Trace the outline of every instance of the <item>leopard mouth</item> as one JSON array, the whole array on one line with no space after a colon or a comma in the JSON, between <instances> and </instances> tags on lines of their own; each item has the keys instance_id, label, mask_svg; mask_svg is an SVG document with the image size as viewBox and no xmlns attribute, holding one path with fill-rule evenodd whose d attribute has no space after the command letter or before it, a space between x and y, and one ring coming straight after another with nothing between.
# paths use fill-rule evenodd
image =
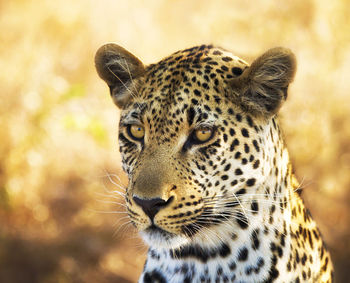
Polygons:
<instances>
[{"instance_id":1,"label":"leopard mouth","mask_svg":"<svg viewBox=\"0 0 350 283\"><path fill-rule=\"evenodd\" d=\"M151 225L143 231L149 235L149 236L154 237L163 237L167 239L168 239L172 238L176 236L175 234L167 231L154 224Z\"/></svg>"},{"instance_id":2,"label":"leopard mouth","mask_svg":"<svg viewBox=\"0 0 350 283\"><path fill-rule=\"evenodd\" d=\"M214 212L213 207L204 207L200 213L194 217L183 223L180 227L180 231L171 232L156 223L152 222L148 227L140 231L139 232L146 244L147 244L153 248L177 248L190 243L190 242L200 240L198 241L202 241L202 236L207 237L203 231L207 231L211 229L217 229L213 228L226 222L230 222L232 215L226 211L221 211L220 213Z\"/></svg>"}]
</instances>

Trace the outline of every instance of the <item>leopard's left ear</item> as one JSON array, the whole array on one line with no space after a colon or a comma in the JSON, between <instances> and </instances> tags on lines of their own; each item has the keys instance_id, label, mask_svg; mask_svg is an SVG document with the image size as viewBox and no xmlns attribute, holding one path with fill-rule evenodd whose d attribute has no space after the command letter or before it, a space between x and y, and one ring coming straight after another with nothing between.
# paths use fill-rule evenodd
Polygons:
<instances>
[{"instance_id":1,"label":"leopard's left ear","mask_svg":"<svg viewBox=\"0 0 350 283\"><path fill-rule=\"evenodd\" d=\"M296 59L294 54L287 48L278 47L269 50L255 60L251 65L251 66L245 69L242 75L232 80L231 84L235 101L238 102L243 109L250 112L267 117L269 117L278 112L279 108L287 98L287 92L289 84L293 81L296 69Z\"/></svg>"}]
</instances>

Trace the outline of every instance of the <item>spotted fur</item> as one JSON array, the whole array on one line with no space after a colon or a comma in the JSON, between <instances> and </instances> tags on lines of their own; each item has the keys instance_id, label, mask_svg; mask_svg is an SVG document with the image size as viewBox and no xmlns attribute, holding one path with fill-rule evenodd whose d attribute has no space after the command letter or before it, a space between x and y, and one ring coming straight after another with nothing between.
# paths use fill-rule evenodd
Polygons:
<instances>
[{"instance_id":1,"label":"spotted fur","mask_svg":"<svg viewBox=\"0 0 350 283\"><path fill-rule=\"evenodd\" d=\"M287 97L288 86L293 79L296 67L295 58L290 50L283 48L271 49L255 60L251 65L221 48L203 45L177 52L155 64L145 66L134 56L120 46L109 44L98 49L95 60L97 70L100 76L109 86L113 99L121 111L119 138L123 167L129 178L126 199L127 210L131 220L149 246L148 259L138 282L332 282L332 264L318 229L298 193L299 186L294 176L277 118L277 112ZM211 136L204 142L198 140L193 134L201 128L209 129ZM129 131L133 124L145 132L143 138L135 139Z\"/></svg>"}]
</instances>

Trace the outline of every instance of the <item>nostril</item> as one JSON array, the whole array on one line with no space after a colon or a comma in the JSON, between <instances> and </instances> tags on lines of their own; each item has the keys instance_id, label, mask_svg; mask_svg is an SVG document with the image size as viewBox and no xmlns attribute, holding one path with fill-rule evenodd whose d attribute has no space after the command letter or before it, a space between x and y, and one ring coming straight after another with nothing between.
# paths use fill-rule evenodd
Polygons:
<instances>
[{"instance_id":1,"label":"nostril","mask_svg":"<svg viewBox=\"0 0 350 283\"><path fill-rule=\"evenodd\" d=\"M166 201L160 198L147 199L143 199L136 196L133 196L133 199L137 205L138 205L142 208L145 213L145 214L149 216L152 221L154 217L158 212L159 210L166 206L170 204L174 198L173 196L171 197Z\"/></svg>"},{"instance_id":2,"label":"nostril","mask_svg":"<svg viewBox=\"0 0 350 283\"><path fill-rule=\"evenodd\" d=\"M156 207L160 207L167 203L167 202L160 198L148 199L142 199L136 196L133 197L133 198L136 204L137 204L143 208L150 209Z\"/></svg>"}]
</instances>

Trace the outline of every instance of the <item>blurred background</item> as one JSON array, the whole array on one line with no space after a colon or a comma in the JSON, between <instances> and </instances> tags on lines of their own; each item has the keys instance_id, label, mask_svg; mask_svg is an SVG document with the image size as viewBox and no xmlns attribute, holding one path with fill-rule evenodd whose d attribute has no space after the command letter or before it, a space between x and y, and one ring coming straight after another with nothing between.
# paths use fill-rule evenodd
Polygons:
<instances>
[{"instance_id":1,"label":"blurred background","mask_svg":"<svg viewBox=\"0 0 350 283\"><path fill-rule=\"evenodd\" d=\"M271 47L284 46L291 48L298 58L298 72L290 90L289 100L282 109L281 115L284 131L296 172L304 190L303 195L327 242L333 258L338 282L348 282L350 250L350 113L350 6L347 0L303 0L287 1L179 0L175 1L67 0L0 0L0 203L0 282L8 283L55 282L135 282L142 270L146 249L128 222L121 197L127 181L121 169L117 143L118 112L111 100L106 86L96 75L93 62L94 52L103 44L115 41L149 64L175 51L198 44L214 43L250 60Z\"/></svg>"}]
</instances>

